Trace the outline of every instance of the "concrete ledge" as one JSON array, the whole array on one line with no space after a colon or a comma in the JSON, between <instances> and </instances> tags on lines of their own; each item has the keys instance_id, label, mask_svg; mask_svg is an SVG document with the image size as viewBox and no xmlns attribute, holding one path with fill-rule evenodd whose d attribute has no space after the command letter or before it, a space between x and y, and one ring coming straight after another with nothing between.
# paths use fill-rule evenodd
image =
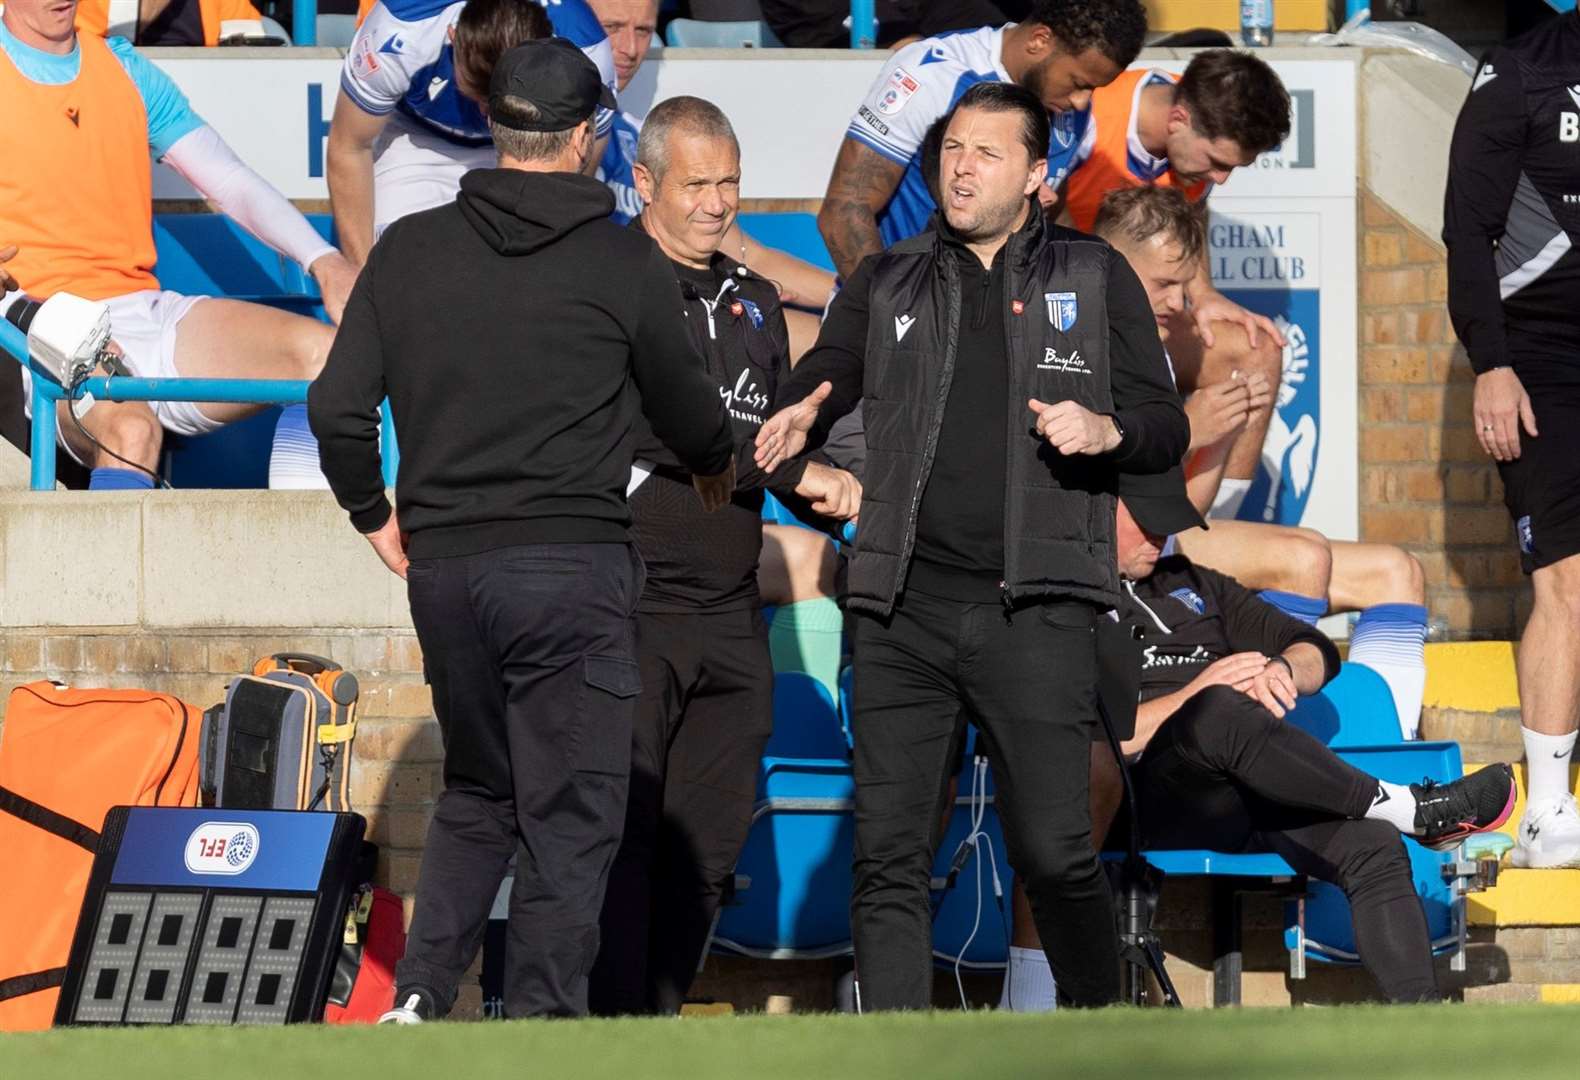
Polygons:
<instances>
[{"instance_id":1,"label":"concrete ledge","mask_svg":"<svg viewBox=\"0 0 1580 1080\"><path fill-rule=\"evenodd\" d=\"M1513 642L1487 641L1458 643L1433 643L1426 646L1427 675L1423 700L1424 707L1455 710L1472 713L1492 713L1520 707L1515 664L1515 648Z\"/></svg>"},{"instance_id":2,"label":"concrete ledge","mask_svg":"<svg viewBox=\"0 0 1580 1080\"><path fill-rule=\"evenodd\" d=\"M410 628L404 584L384 568L327 492L211 491L162 491L141 493L0 492L0 627L119 626L186 630L234 627Z\"/></svg>"},{"instance_id":3,"label":"concrete ledge","mask_svg":"<svg viewBox=\"0 0 1580 1080\"><path fill-rule=\"evenodd\" d=\"M1500 871L1498 885L1492 889L1467 896L1467 920L1472 926L1525 927L1571 927L1580 919L1580 869L1520 869L1506 868Z\"/></svg>"},{"instance_id":4,"label":"concrete ledge","mask_svg":"<svg viewBox=\"0 0 1580 1080\"><path fill-rule=\"evenodd\" d=\"M1440 243L1449 150L1454 123L1471 81L1459 68L1404 52L1368 50L1360 71L1358 93L1362 118L1362 143L1359 155L1363 181L1377 196L1433 242Z\"/></svg>"}]
</instances>

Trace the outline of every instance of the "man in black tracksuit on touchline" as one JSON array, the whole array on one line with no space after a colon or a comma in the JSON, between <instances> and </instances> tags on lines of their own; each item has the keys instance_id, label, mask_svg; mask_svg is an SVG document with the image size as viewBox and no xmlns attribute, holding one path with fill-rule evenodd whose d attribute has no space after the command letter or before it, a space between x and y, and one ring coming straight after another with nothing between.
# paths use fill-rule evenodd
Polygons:
<instances>
[{"instance_id":1,"label":"man in black tracksuit on touchline","mask_svg":"<svg viewBox=\"0 0 1580 1080\"><path fill-rule=\"evenodd\" d=\"M663 100L644 121L634 173L645 208L630 228L654 237L679 279L689 340L702 354L729 414L738 449L736 495L712 515L699 506L686 468L649 433L638 433L636 486L631 493L632 536L648 573L637 616L637 647L642 683L633 729L632 772L625 831L611 875L602 918L602 945L589 990L593 1013L678 1013L691 983L717 908L750 826L762 749L772 729L773 673L757 584L764 490L840 519L856 514L861 487L849 474L803 457L767 475L753 463L753 439L789 370L789 338L776 287L717 250L737 211L740 170L739 144L725 115L708 101L683 96Z\"/></svg>"},{"instance_id":2,"label":"man in black tracksuit on touchline","mask_svg":"<svg viewBox=\"0 0 1580 1080\"><path fill-rule=\"evenodd\" d=\"M1299 695L1313 694L1339 672L1339 653L1325 634L1281 612L1230 577L1194 564L1184 555L1160 557L1167 536L1203 524L1187 496L1180 470L1165 474L1121 477L1116 536L1123 591L1115 616L1140 643L1131 700L1139 699L1133 735L1121 745L1131 764L1142 848L1277 852L1299 873L1339 886L1350 902L1359 958L1392 1002L1439 1000L1428 926L1400 835L1410 835L1434 850L1449 850L1475 832L1499 827L1513 809L1515 790L1512 770L1498 763L1450 783L1392 784L1360 771L1285 717ZM1108 837L1108 848L1124 848L1122 821Z\"/></svg>"},{"instance_id":3,"label":"man in black tracksuit on touchline","mask_svg":"<svg viewBox=\"0 0 1580 1080\"><path fill-rule=\"evenodd\" d=\"M867 461L858 535L849 567L849 609L854 612L856 835L852 912L860 1004L865 1009L924 1008L932 1001L929 879L962 711L975 718L986 740L1011 864L1026 888L1063 1001L1091 1007L1118 1000L1119 970L1113 905L1091 842L1087 776L1096 715L1095 618L1118 602L1113 502L1117 471L1158 472L1177 464L1188 444L1188 424L1168 371L1147 297L1125 260L1101 240L1044 224L1032 198L1044 176L1048 117L1033 95L1013 84L983 83L969 89L950 114L940 154L941 215L935 229L865 260L833 304L817 346L803 358L782 396L793 402L826 379L834 386L821 414L805 402L782 409L758 433L758 463L773 468L861 399L866 413Z\"/></svg>"},{"instance_id":4,"label":"man in black tracksuit on touchline","mask_svg":"<svg viewBox=\"0 0 1580 1080\"><path fill-rule=\"evenodd\" d=\"M466 174L456 203L404 218L384 232L352 292L333 350L309 394L309 416L335 496L389 568L403 577L444 744L443 781L425 846L405 954L396 968L396 1006L384 1020L409 1024L446 1015L477 952L500 881L519 850L509 913L503 1000L507 1017L582 1015L598 943L598 915L624 820L638 675L633 617L641 591L642 566L628 539L627 486L634 426L640 413L689 470L705 505L722 506L732 492L736 446L718 392L686 334L675 276L652 241L608 222L613 194L581 171L592 153L594 108L614 106L592 63L567 41L554 37L519 45L500 58L491 81L490 123L501 167ZM388 395L401 444L396 513L386 499L379 464L379 403Z\"/></svg>"}]
</instances>

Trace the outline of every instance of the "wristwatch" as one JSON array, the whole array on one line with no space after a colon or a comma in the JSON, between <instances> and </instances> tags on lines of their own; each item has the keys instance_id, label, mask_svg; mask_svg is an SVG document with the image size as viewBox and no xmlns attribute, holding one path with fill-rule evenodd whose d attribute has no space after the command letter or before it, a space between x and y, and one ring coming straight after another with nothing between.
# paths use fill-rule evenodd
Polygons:
<instances>
[{"instance_id":1,"label":"wristwatch","mask_svg":"<svg viewBox=\"0 0 1580 1080\"><path fill-rule=\"evenodd\" d=\"M1120 445L1122 444L1126 436L1126 430L1116 414L1111 412L1102 414L1111 420L1115 429L1119 436Z\"/></svg>"}]
</instances>

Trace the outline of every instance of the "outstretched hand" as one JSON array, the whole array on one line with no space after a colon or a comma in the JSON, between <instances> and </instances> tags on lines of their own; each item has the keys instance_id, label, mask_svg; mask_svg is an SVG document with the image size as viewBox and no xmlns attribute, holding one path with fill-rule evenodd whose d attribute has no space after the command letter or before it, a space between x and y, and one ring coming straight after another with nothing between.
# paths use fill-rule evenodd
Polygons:
<instances>
[{"instance_id":1,"label":"outstretched hand","mask_svg":"<svg viewBox=\"0 0 1580 1080\"><path fill-rule=\"evenodd\" d=\"M754 461L764 472L771 473L783 462L800 454L805 447L807 436L816 420L819 409L832 391L832 384L825 380L810 394L799 402L780 410L761 425L756 436Z\"/></svg>"}]
</instances>

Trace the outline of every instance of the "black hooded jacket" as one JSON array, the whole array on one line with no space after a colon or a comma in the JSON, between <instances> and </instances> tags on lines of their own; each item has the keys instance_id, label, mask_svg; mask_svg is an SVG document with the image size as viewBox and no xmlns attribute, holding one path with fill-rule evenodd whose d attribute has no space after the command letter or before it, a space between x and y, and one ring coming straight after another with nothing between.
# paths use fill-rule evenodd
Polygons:
<instances>
[{"instance_id":1,"label":"black hooded jacket","mask_svg":"<svg viewBox=\"0 0 1580 1080\"><path fill-rule=\"evenodd\" d=\"M400 527L410 533L412 558L463 555L522 543L625 542L630 518L625 498L638 412L688 470L709 475L723 471L735 449L721 396L688 336L679 287L669 263L648 237L608 221L613 198L602 184L581 175L489 169L466 174L456 203L403 218L382 234L353 290L327 364L309 392L309 412L325 475L356 528L369 533L386 523L390 512L379 471L379 402L389 396L401 456L397 486Z\"/></svg>"}]
</instances>

